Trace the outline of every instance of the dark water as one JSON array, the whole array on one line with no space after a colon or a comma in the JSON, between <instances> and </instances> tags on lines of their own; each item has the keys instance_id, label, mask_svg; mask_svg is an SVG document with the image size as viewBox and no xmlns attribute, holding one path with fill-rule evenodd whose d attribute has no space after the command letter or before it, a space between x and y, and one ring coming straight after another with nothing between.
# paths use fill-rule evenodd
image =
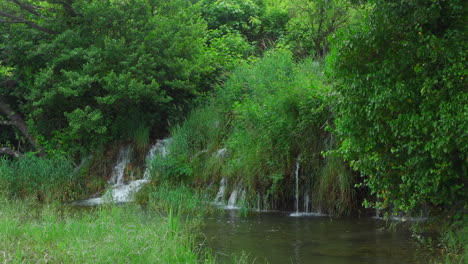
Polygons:
<instances>
[{"instance_id":1,"label":"dark water","mask_svg":"<svg viewBox=\"0 0 468 264\"><path fill-rule=\"evenodd\" d=\"M352 218L334 219L327 217L291 217L287 214L275 213L258 213L252 214L247 217L240 217L236 211L225 211L216 216L206 217L203 231L206 237L205 243L223 263L232 262L232 255L239 255L243 252L248 254L249 263L269 263L273 264L298 263L352 264L377 263L387 264L412 263L435 263L434 259L427 250L411 239L409 232L400 228L396 231L388 229L384 221L367 218L363 219Z\"/></svg>"}]
</instances>

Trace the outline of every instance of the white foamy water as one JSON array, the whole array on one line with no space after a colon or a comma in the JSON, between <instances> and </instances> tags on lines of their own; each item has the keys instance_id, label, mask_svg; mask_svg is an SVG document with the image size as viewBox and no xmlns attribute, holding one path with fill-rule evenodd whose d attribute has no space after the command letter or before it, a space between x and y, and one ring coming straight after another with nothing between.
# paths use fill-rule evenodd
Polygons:
<instances>
[{"instance_id":1,"label":"white foamy water","mask_svg":"<svg viewBox=\"0 0 468 264\"><path fill-rule=\"evenodd\" d=\"M108 182L109 184L118 185L123 183L124 173L125 175L125 170L130 160L131 146L124 146L119 152L118 156L117 163L113 169L113 170L112 174Z\"/></svg>"},{"instance_id":2,"label":"white foamy water","mask_svg":"<svg viewBox=\"0 0 468 264\"><path fill-rule=\"evenodd\" d=\"M143 175L143 179L134 180L127 183L124 182L125 169L127 168L131 155L131 146L126 146L121 149L119 153L118 158L109 182L112 186L107 190L103 196L82 201L76 202L77 205L97 205L105 203L120 203L129 202L134 200L134 194L138 192L141 188L143 186L148 183L153 169L153 160L156 155L161 155L162 157L166 157L168 152L167 146L171 139L166 139L162 140L158 140L151 148L148 152L145 159L146 163L146 167Z\"/></svg>"},{"instance_id":3,"label":"white foamy water","mask_svg":"<svg viewBox=\"0 0 468 264\"><path fill-rule=\"evenodd\" d=\"M222 178L222 179L220 183L219 189L215 198L214 203L214 204L219 205L223 205L224 203L224 198L227 182L226 178Z\"/></svg>"},{"instance_id":4,"label":"white foamy water","mask_svg":"<svg viewBox=\"0 0 468 264\"><path fill-rule=\"evenodd\" d=\"M237 201L238 192L237 188L235 189L234 189L229 198L227 206L226 205L225 209L238 209L237 205L236 207Z\"/></svg>"}]
</instances>

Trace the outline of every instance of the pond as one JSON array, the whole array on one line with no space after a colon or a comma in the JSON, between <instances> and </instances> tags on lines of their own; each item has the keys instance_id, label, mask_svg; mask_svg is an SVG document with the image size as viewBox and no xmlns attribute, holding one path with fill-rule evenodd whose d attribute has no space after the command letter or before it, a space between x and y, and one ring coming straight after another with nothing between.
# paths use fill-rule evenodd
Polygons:
<instances>
[{"instance_id":1,"label":"pond","mask_svg":"<svg viewBox=\"0 0 468 264\"><path fill-rule=\"evenodd\" d=\"M370 263L392 264L397 263L435 263L432 255L423 246L412 240L409 231L403 228L389 229L385 221L368 218L332 218L324 216L292 217L285 213L272 212L268 213L252 213L242 218L237 210L226 210L215 216L206 217L203 231L205 235L204 242L223 263L231 259L233 254L248 254L249 262L278 264L291 263L359 264Z\"/></svg>"}]
</instances>

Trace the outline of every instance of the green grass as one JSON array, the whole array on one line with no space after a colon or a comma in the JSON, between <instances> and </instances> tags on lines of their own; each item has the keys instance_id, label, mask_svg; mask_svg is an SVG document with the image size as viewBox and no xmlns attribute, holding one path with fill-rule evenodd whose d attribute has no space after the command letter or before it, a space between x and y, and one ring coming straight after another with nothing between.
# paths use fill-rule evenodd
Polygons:
<instances>
[{"instance_id":1,"label":"green grass","mask_svg":"<svg viewBox=\"0 0 468 264\"><path fill-rule=\"evenodd\" d=\"M208 203L209 199L202 192L202 190L195 189L188 185L173 185L166 183L159 185L157 185L152 182L142 188L140 192L136 194L136 202L140 204L144 204L152 210L169 214L169 212L174 212L180 215L186 215L199 216L210 211L211 207Z\"/></svg>"},{"instance_id":2,"label":"green grass","mask_svg":"<svg viewBox=\"0 0 468 264\"><path fill-rule=\"evenodd\" d=\"M11 197L35 199L41 201L50 201L54 200L65 201L73 200L80 196L83 192L81 175L78 171L74 171L72 163L68 158L55 156L46 158L37 157L30 155L24 157L16 160L11 160L0 158L0 194Z\"/></svg>"},{"instance_id":3,"label":"green grass","mask_svg":"<svg viewBox=\"0 0 468 264\"><path fill-rule=\"evenodd\" d=\"M200 246L196 244L197 225L190 224L190 220L181 221L181 217L170 210L168 214L164 216L146 211L135 205L103 207L92 210L82 211L66 210L62 207L57 205L40 205L30 202L1 199L0 207L0 262L5 263L201 263L214 263L214 258L204 252Z\"/></svg>"},{"instance_id":4,"label":"green grass","mask_svg":"<svg viewBox=\"0 0 468 264\"><path fill-rule=\"evenodd\" d=\"M325 164L320 170L317 184L318 188L318 200L315 202L328 209L329 212L335 215L346 215L350 214L352 209L356 208L356 201L354 197L354 191L353 187L354 181L354 177L350 170L342 159L331 154L326 157Z\"/></svg>"},{"instance_id":5,"label":"green grass","mask_svg":"<svg viewBox=\"0 0 468 264\"><path fill-rule=\"evenodd\" d=\"M459 226L446 227L442 229L440 237L440 245L444 254L446 257L446 263L457 264L461 264L468 263L468 224L465 219L464 223L461 221Z\"/></svg>"}]
</instances>

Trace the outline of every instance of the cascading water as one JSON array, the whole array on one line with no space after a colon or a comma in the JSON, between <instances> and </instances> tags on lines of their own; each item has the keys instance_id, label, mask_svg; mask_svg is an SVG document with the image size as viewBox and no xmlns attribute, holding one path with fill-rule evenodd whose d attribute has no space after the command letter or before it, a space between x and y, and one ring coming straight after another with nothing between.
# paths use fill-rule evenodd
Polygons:
<instances>
[{"instance_id":1,"label":"cascading water","mask_svg":"<svg viewBox=\"0 0 468 264\"><path fill-rule=\"evenodd\" d=\"M240 182L231 193L228 200L227 205L224 201L225 194L227 186L227 182L226 178L222 178L219 188L218 192L213 203L215 205L223 208L228 210L239 209L238 203L239 201L238 197L240 192L240 201L244 201L246 194L246 190L242 188L242 184Z\"/></svg>"},{"instance_id":2,"label":"cascading water","mask_svg":"<svg viewBox=\"0 0 468 264\"><path fill-rule=\"evenodd\" d=\"M131 150L131 146L124 146L119 152L117 163L113 170L111 177L107 183L115 185L119 185L123 184L123 180L125 171L125 169L129 163Z\"/></svg>"},{"instance_id":3,"label":"cascading water","mask_svg":"<svg viewBox=\"0 0 468 264\"><path fill-rule=\"evenodd\" d=\"M220 183L219 189L214 202L217 205L223 205L223 201L225 193L225 189L226 189L227 182L226 178L222 178L221 182Z\"/></svg>"},{"instance_id":4,"label":"cascading water","mask_svg":"<svg viewBox=\"0 0 468 264\"><path fill-rule=\"evenodd\" d=\"M326 216L325 214L314 212L309 212L309 209L310 197L307 191L305 191L304 197L303 212L299 212L300 206L299 208L300 197L299 178L300 166L299 161L299 157L296 162L295 177L295 212L290 214L290 216L294 217L309 216Z\"/></svg>"},{"instance_id":5,"label":"cascading water","mask_svg":"<svg viewBox=\"0 0 468 264\"><path fill-rule=\"evenodd\" d=\"M256 211L261 211L261 205L260 207L261 203L261 197L260 193L257 193L257 204Z\"/></svg>"},{"instance_id":6,"label":"cascading water","mask_svg":"<svg viewBox=\"0 0 468 264\"><path fill-rule=\"evenodd\" d=\"M238 192L237 188L235 189L234 189L230 196L228 201L228 205L224 208L227 209L237 209L236 205Z\"/></svg>"},{"instance_id":7,"label":"cascading water","mask_svg":"<svg viewBox=\"0 0 468 264\"><path fill-rule=\"evenodd\" d=\"M150 178L150 174L154 168L153 167L153 161L157 153L157 155L159 155L164 158L167 156L168 152L167 146L169 145L171 139L169 137L168 139L158 140L151 148L147 154L146 158L145 159L146 167L143 175L143 179L147 180Z\"/></svg>"},{"instance_id":8,"label":"cascading water","mask_svg":"<svg viewBox=\"0 0 468 264\"><path fill-rule=\"evenodd\" d=\"M264 196L263 194L263 210L266 211L269 209L268 196L269 198L269 196L265 194Z\"/></svg>"},{"instance_id":9,"label":"cascading water","mask_svg":"<svg viewBox=\"0 0 468 264\"><path fill-rule=\"evenodd\" d=\"M307 192L304 196L304 212L309 213L309 195Z\"/></svg>"},{"instance_id":10,"label":"cascading water","mask_svg":"<svg viewBox=\"0 0 468 264\"><path fill-rule=\"evenodd\" d=\"M227 153L227 149L225 148L221 148L223 149L219 149L216 153L216 156L221 158L225 157Z\"/></svg>"},{"instance_id":11,"label":"cascading water","mask_svg":"<svg viewBox=\"0 0 468 264\"><path fill-rule=\"evenodd\" d=\"M295 207L296 213L299 213L299 168L300 166L299 161L299 157L296 162L295 177L295 191L296 189L295 198L296 198L295 203Z\"/></svg>"},{"instance_id":12,"label":"cascading water","mask_svg":"<svg viewBox=\"0 0 468 264\"><path fill-rule=\"evenodd\" d=\"M110 188L102 197L90 199L74 203L80 205L97 205L108 202L122 203L132 201L135 193L139 191L143 185L149 182L150 175L153 169L152 162L155 156L160 154L163 158L167 156L167 146L171 139L165 139L163 140L158 140L151 148L147 154L145 160L146 164L146 168L143 175L143 179L131 181L126 184L124 182L124 177L125 171L130 159L131 149L130 145L122 148L119 154L116 166L114 167L112 175L109 181L112 185Z\"/></svg>"}]
</instances>

